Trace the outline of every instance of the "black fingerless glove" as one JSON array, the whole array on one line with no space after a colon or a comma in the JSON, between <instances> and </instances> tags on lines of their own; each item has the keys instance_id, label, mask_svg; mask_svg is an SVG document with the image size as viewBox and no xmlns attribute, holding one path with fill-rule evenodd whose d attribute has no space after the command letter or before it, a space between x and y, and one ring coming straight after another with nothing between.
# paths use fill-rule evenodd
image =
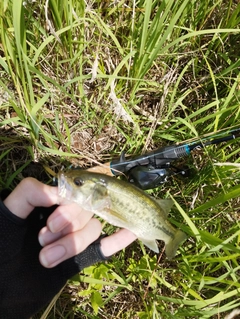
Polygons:
<instances>
[{"instance_id":1,"label":"black fingerless glove","mask_svg":"<svg viewBox=\"0 0 240 319\"><path fill-rule=\"evenodd\" d=\"M39 261L39 254L41 247L38 241L38 234L41 228L45 226L48 217L56 207L44 208L36 207L26 220L24 220L12 214L0 199L0 319L28 319L50 301L59 291L65 284L68 279L82 270L82 269L95 263L106 259L101 252L99 240L90 245L87 249L78 255L63 262L54 268L48 269L42 266Z\"/></svg>"}]
</instances>

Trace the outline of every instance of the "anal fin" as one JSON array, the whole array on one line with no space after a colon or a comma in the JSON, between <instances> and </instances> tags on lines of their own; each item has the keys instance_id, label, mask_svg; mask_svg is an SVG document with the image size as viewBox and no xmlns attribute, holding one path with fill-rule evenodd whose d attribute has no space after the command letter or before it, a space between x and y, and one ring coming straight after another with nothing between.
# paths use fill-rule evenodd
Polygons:
<instances>
[{"instance_id":1,"label":"anal fin","mask_svg":"<svg viewBox=\"0 0 240 319\"><path fill-rule=\"evenodd\" d=\"M158 250L157 242L154 240L148 240L140 238L138 239L141 240L145 246L146 246L152 250L157 253L159 253L159 248Z\"/></svg>"}]
</instances>

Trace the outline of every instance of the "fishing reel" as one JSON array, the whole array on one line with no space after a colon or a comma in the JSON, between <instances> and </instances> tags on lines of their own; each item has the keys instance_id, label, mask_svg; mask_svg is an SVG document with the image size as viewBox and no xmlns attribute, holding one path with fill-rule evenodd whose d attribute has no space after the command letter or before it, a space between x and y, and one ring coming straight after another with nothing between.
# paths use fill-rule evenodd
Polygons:
<instances>
[{"instance_id":1,"label":"fishing reel","mask_svg":"<svg viewBox=\"0 0 240 319\"><path fill-rule=\"evenodd\" d=\"M164 168L157 168L145 166L137 166L132 169L128 172L128 181L131 183L144 190L151 189L158 187L163 184L167 182L168 178L174 175L179 175L183 177L187 177L188 175L188 169L181 169L168 163Z\"/></svg>"},{"instance_id":2,"label":"fishing reel","mask_svg":"<svg viewBox=\"0 0 240 319\"><path fill-rule=\"evenodd\" d=\"M169 177L174 175L187 176L188 168L184 169L179 168L172 164L172 162L183 157L188 155L189 149L184 145L177 146L168 146L160 149L160 154L158 150L154 151L144 155L142 155L133 159L127 160L124 153L122 153L119 160L111 162L111 168L123 172L127 178L129 182L144 190L156 188L167 181ZM116 175L116 171L112 172Z\"/></svg>"},{"instance_id":3,"label":"fishing reel","mask_svg":"<svg viewBox=\"0 0 240 319\"><path fill-rule=\"evenodd\" d=\"M127 177L129 182L144 190L155 188L166 182L170 176L177 175L185 177L189 176L190 170L189 168L182 169L173 165L172 162L177 161L182 158L189 156L192 151L200 150L209 145L216 145L220 143L229 141L240 137L240 128L235 128L235 129L214 134L196 141L188 143L184 143L176 145L166 146L145 154L135 157L129 159L125 157L125 153L122 153L119 159L114 160L109 164L113 175L119 175L123 174Z\"/></svg>"}]
</instances>

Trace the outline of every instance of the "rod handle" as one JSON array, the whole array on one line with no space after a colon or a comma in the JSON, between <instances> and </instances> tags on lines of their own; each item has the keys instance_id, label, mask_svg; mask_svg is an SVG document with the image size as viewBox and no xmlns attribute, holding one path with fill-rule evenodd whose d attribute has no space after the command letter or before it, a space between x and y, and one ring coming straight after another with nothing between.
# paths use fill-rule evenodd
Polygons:
<instances>
[{"instance_id":1,"label":"rod handle","mask_svg":"<svg viewBox=\"0 0 240 319\"><path fill-rule=\"evenodd\" d=\"M99 173L111 176L113 176L110 166L110 162L108 163L107 163L100 165L92 167L86 170L93 172Z\"/></svg>"}]
</instances>

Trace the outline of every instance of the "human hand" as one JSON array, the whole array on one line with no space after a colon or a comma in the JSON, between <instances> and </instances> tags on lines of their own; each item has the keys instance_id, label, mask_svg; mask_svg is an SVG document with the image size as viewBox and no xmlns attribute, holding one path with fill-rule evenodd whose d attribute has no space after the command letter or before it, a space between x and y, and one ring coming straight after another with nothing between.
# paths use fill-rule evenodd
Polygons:
<instances>
[{"instance_id":1,"label":"human hand","mask_svg":"<svg viewBox=\"0 0 240 319\"><path fill-rule=\"evenodd\" d=\"M57 206L59 200L56 187L45 185L33 178L25 178L4 201L0 201L0 313L2 319L13 319L17 318L26 319L30 317L50 301L64 285L68 279L79 272L84 268L98 262L103 261L109 256L128 245L135 239L135 235L124 229L110 236L101 239L101 246L97 240L101 232L101 224L98 219L93 218L92 213L83 210L75 203Z\"/></svg>"},{"instance_id":2,"label":"human hand","mask_svg":"<svg viewBox=\"0 0 240 319\"><path fill-rule=\"evenodd\" d=\"M93 217L93 213L83 210L77 203L71 203L58 206L49 217L46 226L42 228L39 234L39 241L43 248L40 252L39 257L40 262L44 267L51 268L68 259L82 252L93 242L100 236L102 230L100 221ZM24 220L32 211L36 207L48 207L58 204L59 200L57 187L45 185L33 178L25 178L4 201L5 206L14 214ZM110 256L127 246L136 239L135 235L126 229L122 229L112 235L101 239L101 248L102 254L106 257Z\"/></svg>"}]
</instances>

